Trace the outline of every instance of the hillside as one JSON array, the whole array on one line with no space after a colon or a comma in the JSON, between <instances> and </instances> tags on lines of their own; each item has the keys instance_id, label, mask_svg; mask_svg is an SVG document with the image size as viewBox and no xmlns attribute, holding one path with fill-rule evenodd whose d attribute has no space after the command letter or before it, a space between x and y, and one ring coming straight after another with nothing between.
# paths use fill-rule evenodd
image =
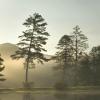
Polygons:
<instances>
[{"instance_id":1,"label":"hillside","mask_svg":"<svg viewBox=\"0 0 100 100\"><path fill-rule=\"evenodd\" d=\"M10 55L14 54L15 51L19 49L18 48L15 44L7 43L2 43L4 44L0 44L0 53L3 58L9 58L10 56Z\"/></svg>"},{"instance_id":2,"label":"hillside","mask_svg":"<svg viewBox=\"0 0 100 100\"><path fill-rule=\"evenodd\" d=\"M4 44L0 44L0 53L2 57L8 59L6 58L10 58L11 55L15 53L16 50L18 50L18 48L15 44L9 43L2 43ZM46 53L45 57L47 58L51 58L51 55L47 55Z\"/></svg>"}]
</instances>

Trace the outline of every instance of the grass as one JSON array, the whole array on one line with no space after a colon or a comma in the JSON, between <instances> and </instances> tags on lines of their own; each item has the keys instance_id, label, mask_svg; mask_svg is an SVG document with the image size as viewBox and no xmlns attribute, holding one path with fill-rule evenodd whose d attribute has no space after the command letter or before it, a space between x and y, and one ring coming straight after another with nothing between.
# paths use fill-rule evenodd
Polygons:
<instances>
[{"instance_id":1,"label":"grass","mask_svg":"<svg viewBox=\"0 0 100 100\"><path fill-rule=\"evenodd\" d=\"M92 93L90 92L100 93L100 86L76 86L72 87L68 87L63 90L58 89L60 90L58 90L54 88L50 87L52 88L10 88L8 89L4 88L6 89L2 88L0 89L0 93L13 93L11 92L24 93L28 92L37 93L49 93L53 92L51 93L58 92L62 92L62 91L67 93L71 92L69 93L84 93L82 92L86 93L88 92Z\"/></svg>"}]
</instances>

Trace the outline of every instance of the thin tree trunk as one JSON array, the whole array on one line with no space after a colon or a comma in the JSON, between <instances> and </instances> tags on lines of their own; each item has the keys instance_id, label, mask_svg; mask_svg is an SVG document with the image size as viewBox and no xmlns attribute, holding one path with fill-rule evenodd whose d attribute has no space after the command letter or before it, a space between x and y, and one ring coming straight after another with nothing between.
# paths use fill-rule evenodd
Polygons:
<instances>
[{"instance_id":1,"label":"thin tree trunk","mask_svg":"<svg viewBox=\"0 0 100 100\"><path fill-rule=\"evenodd\" d=\"M29 65L29 61L27 61L26 69L25 80L26 85L28 82L28 71Z\"/></svg>"},{"instance_id":2,"label":"thin tree trunk","mask_svg":"<svg viewBox=\"0 0 100 100\"><path fill-rule=\"evenodd\" d=\"M26 75L25 75L25 83L28 84L28 70L29 70L29 59L30 59L31 45L32 44L32 37L30 42L30 46L29 47L28 57L27 56ZM32 35L34 34L34 24L33 24L33 34ZM33 22L33 23L35 23Z\"/></svg>"},{"instance_id":3,"label":"thin tree trunk","mask_svg":"<svg viewBox=\"0 0 100 100\"><path fill-rule=\"evenodd\" d=\"M66 77L65 72L66 74L65 68L63 68L62 79L63 83L66 84L66 82L65 79L66 81L65 75Z\"/></svg>"},{"instance_id":4,"label":"thin tree trunk","mask_svg":"<svg viewBox=\"0 0 100 100\"><path fill-rule=\"evenodd\" d=\"M76 39L76 64L78 60L78 49L77 40L77 36Z\"/></svg>"},{"instance_id":5,"label":"thin tree trunk","mask_svg":"<svg viewBox=\"0 0 100 100\"><path fill-rule=\"evenodd\" d=\"M30 45L28 55L27 59L26 62L27 60L26 71L25 82L28 83L28 75L29 63L30 56L31 46L32 39L31 38Z\"/></svg>"},{"instance_id":6,"label":"thin tree trunk","mask_svg":"<svg viewBox=\"0 0 100 100\"><path fill-rule=\"evenodd\" d=\"M78 62L78 45L77 34L76 36L76 40L75 43L76 41L75 47L76 45L75 49L76 47L76 52L75 57L76 55L75 60L75 68L76 66L75 75L75 85L77 85L78 81L78 76L77 78L78 74L78 64L77 66Z\"/></svg>"}]
</instances>

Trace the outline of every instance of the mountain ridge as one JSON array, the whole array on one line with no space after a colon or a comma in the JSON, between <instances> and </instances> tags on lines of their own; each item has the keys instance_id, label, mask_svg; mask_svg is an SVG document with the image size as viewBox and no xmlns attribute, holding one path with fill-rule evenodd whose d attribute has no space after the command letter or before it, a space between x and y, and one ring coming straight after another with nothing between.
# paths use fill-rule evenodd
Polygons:
<instances>
[{"instance_id":1,"label":"mountain ridge","mask_svg":"<svg viewBox=\"0 0 100 100\"><path fill-rule=\"evenodd\" d=\"M0 44L0 52L1 56L5 58L9 58L11 55L15 53L15 51L19 50L18 49L18 46L15 44L7 42L8 43L4 43ZM45 57L49 58L53 55L45 54L43 54L45 55Z\"/></svg>"}]
</instances>

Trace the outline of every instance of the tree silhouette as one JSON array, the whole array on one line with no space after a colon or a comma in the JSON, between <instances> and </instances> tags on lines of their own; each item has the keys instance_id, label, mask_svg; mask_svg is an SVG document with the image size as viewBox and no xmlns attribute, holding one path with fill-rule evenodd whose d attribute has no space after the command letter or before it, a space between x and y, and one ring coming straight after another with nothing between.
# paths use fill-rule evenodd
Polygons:
<instances>
[{"instance_id":1,"label":"tree silhouette","mask_svg":"<svg viewBox=\"0 0 100 100\"><path fill-rule=\"evenodd\" d=\"M100 46L96 46L95 48L94 46L90 52L91 59L92 61L92 65L95 66L100 65Z\"/></svg>"},{"instance_id":2,"label":"tree silhouette","mask_svg":"<svg viewBox=\"0 0 100 100\"><path fill-rule=\"evenodd\" d=\"M90 55L89 55L86 53L84 53L84 55L81 59L79 63L80 63L79 74L78 72L79 80L79 84L82 85L92 85L93 81L93 72L91 68Z\"/></svg>"},{"instance_id":3,"label":"tree silhouette","mask_svg":"<svg viewBox=\"0 0 100 100\"><path fill-rule=\"evenodd\" d=\"M74 30L72 34L73 45L75 57L76 64L78 62L80 55L83 55L81 54L85 51L84 50L88 48L88 46L87 42L88 38L83 34L82 35L82 31L80 31L80 29L78 25L73 28Z\"/></svg>"},{"instance_id":4,"label":"tree silhouette","mask_svg":"<svg viewBox=\"0 0 100 100\"><path fill-rule=\"evenodd\" d=\"M1 77L5 76L1 73L4 69L5 67L3 64L4 61L3 58L2 59L0 54L0 77ZM5 81L7 79L3 78L0 78L0 81Z\"/></svg>"},{"instance_id":5,"label":"tree silhouette","mask_svg":"<svg viewBox=\"0 0 100 100\"><path fill-rule=\"evenodd\" d=\"M95 48L94 46L90 52L91 59L90 57L91 64L90 66L91 66L93 73L93 79L94 83L93 81L94 84L92 85L96 85L100 84L100 46L95 46Z\"/></svg>"},{"instance_id":6,"label":"tree silhouette","mask_svg":"<svg viewBox=\"0 0 100 100\"><path fill-rule=\"evenodd\" d=\"M58 52L56 52L57 59L55 59L59 62L62 62L59 64L64 65L61 67L65 68L72 63L73 57L73 50L72 43L71 36L67 35L63 35L65 36L62 36L57 45Z\"/></svg>"},{"instance_id":7,"label":"tree silhouette","mask_svg":"<svg viewBox=\"0 0 100 100\"><path fill-rule=\"evenodd\" d=\"M65 88L66 84L66 71L72 63L73 61L73 52L72 43L71 36L67 35L63 35L65 36L62 36L57 45L57 49L58 51L56 53L55 58L58 64L58 65L54 67L57 69L63 70L62 71L62 73L61 82L60 82L56 84L56 88L63 89Z\"/></svg>"},{"instance_id":8,"label":"tree silhouette","mask_svg":"<svg viewBox=\"0 0 100 100\"><path fill-rule=\"evenodd\" d=\"M73 66L77 66L75 68L75 82L74 80L75 83L73 84L77 85L78 84L79 76L78 77L80 66L81 66L79 62L80 62L79 59L80 61L85 51L88 47L87 40L88 42L88 38L83 34L82 35L82 31L80 31L80 27L77 25L72 29L74 30L71 36L72 36L73 45L74 55L74 61L75 65Z\"/></svg>"},{"instance_id":9,"label":"tree silhouette","mask_svg":"<svg viewBox=\"0 0 100 100\"><path fill-rule=\"evenodd\" d=\"M46 26L47 24L41 15L37 13L34 13L31 17L30 15L23 24L25 26L26 26L27 29L22 33L24 34L18 37L21 39L19 43L17 44L19 48L18 52L17 50L16 53L13 55L10 56L14 59L26 58L25 59L25 63L24 63L26 71L25 82L26 83L28 83L28 69L34 67L35 65L34 61L38 61L36 62L40 63L38 62L43 63L43 61L48 61L48 59L44 57L44 53L43 55L42 51L46 51L43 46L46 45L46 40L49 38L46 38L50 35L48 34L50 33L46 32Z\"/></svg>"}]
</instances>

